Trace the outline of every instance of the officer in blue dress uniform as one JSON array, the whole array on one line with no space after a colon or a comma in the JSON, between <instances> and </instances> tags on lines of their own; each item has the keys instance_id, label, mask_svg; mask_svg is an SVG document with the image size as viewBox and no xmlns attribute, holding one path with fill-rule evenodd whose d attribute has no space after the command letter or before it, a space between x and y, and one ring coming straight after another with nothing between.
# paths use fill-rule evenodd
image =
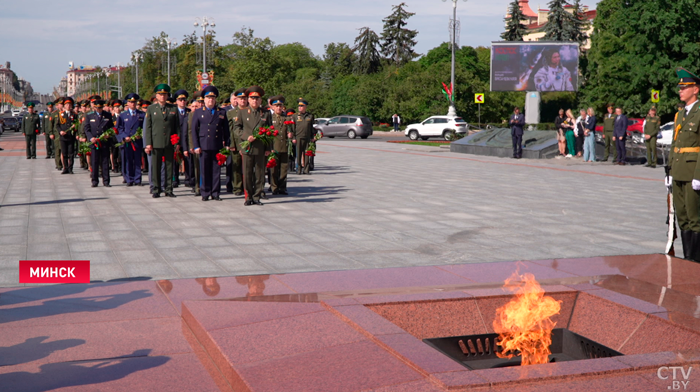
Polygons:
<instances>
[{"instance_id":1,"label":"officer in blue dress uniform","mask_svg":"<svg viewBox=\"0 0 700 392\"><path fill-rule=\"evenodd\" d=\"M145 113L137 109L137 104L140 98L137 94L132 93L125 96L126 108L117 118L118 139L120 143L124 143L121 147L124 160L123 165L124 179L126 182L127 186L142 185L141 159L143 152L143 141L141 137L135 138L138 128L143 128L143 122L145 117Z\"/></svg>"},{"instance_id":2,"label":"officer in blue dress uniform","mask_svg":"<svg viewBox=\"0 0 700 392\"><path fill-rule=\"evenodd\" d=\"M228 147L230 143L230 135L226 111L216 106L216 99L219 93L217 88L213 86L208 86L201 92L204 99L204 106L193 113L192 126L192 139L195 153L200 154L200 163L201 183L200 190L203 201L207 201L210 197L214 200L220 200L221 180L221 169L216 158L217 153L223 148Z\"/></svg>"},{"instance_id":3,"label":"officer in blue dress uniform","mask_svg":"<svg viewBox=\"0 0 700 392\"><path fill-rule=\"evenodd\" d=\"M105 131L114 127L111 114L103 110L104 100L99 99L94 101L94 107L95 111L88 114L83 123L83 132L88 140L91 144L91 159L92 171L91 175L92 183L92 187L97 187L99 182L99 173L101 169L103 184L106 187L111 187L110 182L110 172L109 168L110 158L110 148L112 144L111 137L104 140L97 140Z\"/></svg>"}]
</instances>

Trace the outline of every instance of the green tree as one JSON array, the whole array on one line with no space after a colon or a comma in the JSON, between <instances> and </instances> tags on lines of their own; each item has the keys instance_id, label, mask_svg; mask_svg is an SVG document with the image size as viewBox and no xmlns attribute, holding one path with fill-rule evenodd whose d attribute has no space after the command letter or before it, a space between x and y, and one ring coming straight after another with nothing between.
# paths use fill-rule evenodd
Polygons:
<instances>
[{"instance_id":1,"label":"green tree","mask_svg":"<svg viewBox=\"0 0 700 392\"><path fill-rule=\"evenodd\" d=\"M700 44L697 33L700 29L700 10L693 0L681 0L674 2L630 2L626 0L604 0L599 3L592 36L591 48L588 53L587 82L581 90L582 102L602 110L607 102L622 105L628 115L639 116L646 114L651 104L651 89L660 90L660 101L657 106L664 121L672 120L675 111L674 107L679 101L676 88L677 80L674 70L681 65L692 72L700 70L696 62L700 55Z\"/></svg>"},{"instance_id":2,"label":"green tree","mask_svg":"<svg viewBox=\"0 0 700 392\"><path fill-rule=\"evenodd\" d=\"M384 25L382 35L382 52L391 62L398 66L405 64L419 56L413 49L417 43L415 39L419 31L415 30L410 30L406 28L407 20L416 13L406 12L406 4L402 3L392 7L394 13L383 19Z\"/></svg>"},{"instance_id":3,"label":"green tree","mask_svg":"<svg viewBox=\"0 0 700 392\"><path fill-rule=\"evenodd\" d=\"M353 50L357 55L357 57L354 69L356 73L363 74L369 74L377 72L379 70L381 63L381 57L378 48L380 44L378 35L368 27L362 27L354 42Z\"/></svg>"},{"instance_id":4,"label":"green tree","mask_svg":"<svg viewBox=\"0 0 700 392\"><path fill-rule=\"evenodd\" d=\"M510 15L503 20L506 22L506 30L501 35L501 39L508 41L523 41L523 36L526 31L525 27L523 26L524 16L518 0L514 0L510 5L509 13Z\"/></svg>"},{"instance_id":5,"label":"green tree","mask_svg":"<svg viewBox=\"0 0 700 392\"><path fill-rule=\"evenodd\" d=\"M321 77L328 84L334 79L339 76L343 76L352 73L354 64L356 60L356 56L351 48L345 43L329 43L324 46L325 50L322 61L323 61L323 72Z\"/></svg>"},{"instance_id":6,"label":"green tree","mask_svg":"<svg viewBox=\"0 0 700 392\"><path fill-rule=\"evenodd\" d=\"M574 35L571 40L577 42L583 45L587 41L589 37L587 33L591 25L585 13L579 0L575 0L572 6L573 10L572 16L572 20L574 28Z\"/></svg>"},{"instance_id":7,"label":"green tree","mask_svg":"<svg viewBox=\"0 0 700 392\"><path fill-rule=\"evenodd\" d=\"M552 41L573 41L578 35L573 15L565 10L565 6L569 5L566 0L553 0L548 3L549 9L548 20L544 27L545 36L544 36L543 40Z\"/></svg>"}]
</instances>

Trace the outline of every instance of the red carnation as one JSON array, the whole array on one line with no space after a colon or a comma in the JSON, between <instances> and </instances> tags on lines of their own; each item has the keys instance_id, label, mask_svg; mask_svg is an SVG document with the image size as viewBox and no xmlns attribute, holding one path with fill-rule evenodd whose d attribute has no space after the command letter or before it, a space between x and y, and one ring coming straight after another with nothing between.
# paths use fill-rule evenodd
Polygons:
<instances>
[{"instance_id":1,"label":"red carnation","mask_svg":"<svg viewBox=\"0 0 700 392\"><path fill-rule=\"evenodd\" d=\"M272 134L269 130L268 132L266 132L267 137L268 136L272 136Z\"/></svg>"},{"instance_id":2,"label":"red carnation","mask_svg":"<svg viewBox=\"0 0 700 392\"><path fill-rule=\"evenodd\" d=\"M273 125L272 124L269 128L270 130L274 130L275 129Z\"/></svg>"},{"instance_id":3,"label":"red carnation","mask_svg":"<svg viewBox=\"0 0 700 392\"><path fill-rule=\"evenodd\" d=\"M172 145L176 145L179 144L180 139L179 136L180 135L175 134L171 136L171 141Z\"/></svg>"},{"instance_id":4,"label":"red carnation","mask_svg":"<svg viewBox=\"0 0 700 392\"><path fill-rule=\"evenodd\" d=\"M275 159L273 158L271 159L269 159L266 166L268 168L272 168L276 167L277 163Z\"/></svg>"},{"instance_id":5,"label":"red carnation","mask_svg":"<svg viewBox=\"0 0 700 392\"><path fill-rule=\"evenodd\" d=\"M262 135L266 132L264 130L260 130L259 133L259 135Z\"/></svg>"},{"instance_id":6,"label":"red carnation","mask_svg":"<svg viewBox=\"0 0 700 392\"><path fill-rule=\"evenodd\" d=\"M279 134L279 133L276 129L274 132L274 136L278 136Z\"/></svg>"},{"instance_id":7,"label":"red carnation","mask_svg":"<svg viewBox=\"0 0 700 392\"><path fill-rule=\"evenodd\" d=\"M117 134L118 136L118 131L116 127L114 127L113 130L116 136Z\"/></svg>"}]
</instances>

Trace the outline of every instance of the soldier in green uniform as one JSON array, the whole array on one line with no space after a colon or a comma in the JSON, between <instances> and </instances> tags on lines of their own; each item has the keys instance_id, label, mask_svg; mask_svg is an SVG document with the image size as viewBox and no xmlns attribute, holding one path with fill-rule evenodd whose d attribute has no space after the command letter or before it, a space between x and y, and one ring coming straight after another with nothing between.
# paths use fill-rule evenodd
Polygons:
<instances>
[{"instance_id":1,"label":"soldier in green uniform","mask_svg":"<svg viewBox=\"0 0 700 392\"><path fill-rule=\"evenodd\" d=\"M34 102L30 102L26 105L27 107L28 113L22 121L21 126L22 133L25 137L27 159L36 159L36 136L40 133L41 121L39 115L34 112L35 106Z\"/></svg>"},{"instance_id":2,"label":"soldier in green uniform","mask_svg":"<svg viewBox=\"0 0 700 392\"><path fill-rule=\"evenodd\" d=\"M255 131L262 126L268 126L272 125L270 111L264 111L261 107L264 90L258 86L251 86L246 91L249 103L249 108L239 108L234 128L234 133L239 135L239 144L247 140L250 144L246 150L239 145L240 150L243 155L244 184L246 195L245 206L256 205L263 205L260 201L263 191L266 166L266 156L269 155L270 147L261 142L253 136Z\"/></svg>"},{"instance_id":3,"label":"soldier in green uniform","mask_svg":"<svg viewBox=\"0 0 700 392\"><path fill-rule=\"evenodd\" d=\"M89 100L84 100L75 104L78 109L78 119L81 125L78 134L78 142L82 143L87 141L83 128L83 123L87 114L89 104ZM79 157L81 169L89 170L89 161L87 157L81 154Z\"/></svg>"},{"instance_id":4,"label":"soldier in green uniform","mask_svg":"<svg viewBox=\"0 0 700 392\"><path fill-rule=\"evenodd\" d=\"M309 158L306 154L306 150L315 133L313 126L315 119L313 115L307 112L307 108L308 102L302 98L298 98L298 113L293 116L294 126L294 137L297 148L297 155L296 174L310 174L310 167Z\"/></svg>"},{"instance_id":5,"label":"soldier in green uniform","mask_svg":"<svg viewBox=\"0 0 700 392\"><path fill-rule=\"evenodd\" d=\"M54 148L55 168L60 171L63 170L63 166L62 162L60 142L60 135L57 129L58 122L60 114L63 109L63 97L59 97L55 102L56 109L50 115L50 138L53 142Z\"/></svg>"},{"instance_id":6,"label":"soldier in green uniform","mask_svg":"<svg viewBox=\"0 0 700 392\"><path fill-rule=\"evenodd\" d=\"M700 262L700 193L700 165L698 165L698 157L700 153L700 109L698 103L698 93L700 93L700 78L679 66L675 71L680 79L678 86L680 98L686 105L679 113L674 124L674 131L669 160L670 171L666 181L667 186L672 184L673 200L681 236L684 254L684 258Z\"/></svg>"},{"instance_id":7,"label":"soldier in green uniform","mask_svg":"<svg viewBox=\"0 0 700 392\"><path fill-rule=\"evenodd\" d=\"M657 163L657 155L656 146L658 134L660 131L660 119L657 115L656 107L651 107L643 125L645 144L647 152L647 164L644 166L655 168Z\"/></svg>"},{"instance_id":8,"label":"soldier in green uniform","mask_svg":"<svg viewBox=\"0 0 700 392\"><path fill-rule=\"evenodd\" d=\"M177 146L173 146L170 137L179 133L179 117L177 106L166 102L171 90L170 86L166 84L160 84L155 87L156 101L147 108L144 122L143 135L146 153L153 153L152 160L151 177L154 183L153 192L153 198L160 198L160 193L163 189L167 197L176 197L173 192L173 164L174 156ZM165 184L161 184L161 166L165 162Z\"/></svg>"},{"instance_id":9,"label":"soldier in green uniform","mask_svg":"<svg viewBox=\"0 0 700 392\"><path fill-rule=\"evenodd\" d=\"M603 125L603 135L605 147L604 148L604 156L603 161L607 161L611 150L613 153L613 162L617 162L617 150L614 142L612 139L613 137L614 125L617 116L614 112L614 104L609 103L607 109L608 113L604 116Z\"/></svg>"},{"instance_id":10,"label":"soldier in green uniform","mask_svg":"<svg viewBox=\"0 0 700 392\"><path fill-rule=\"evenodd\" d=\"M246 88L241 88L232 94L233 98L230 109L226 108L227 117L231 134L230 136L231 144L230 148L232 153L230 159L231 163L230 172L227 167L227 192L230 185L234 195L239 196L243 194L243 181L242 158L238 148L238 142L240 138L234 131L237 113L239 108L244 108L248 106L248 99L245 94Z\"/></svg>"},{"instance_id":11,"label":"soldier in green uniform","mask_svg":"<svg viewBox=\"0 0 700 392\"><path fill-rule=\"evenodd\" d=\"M51 131L51 120L50 120L54 105L53 102L47 102L47 112L43 115L42 120L42 131L45 138L46 155L45 159L49 159L53 158L54 151L53 147L53 142L50 137Z\"/></svg>"},{"instance_id":12,"label":"soldier in green uniform","mask_svg":"<svg viewBox=\"0 0 700 392\"><path fill-rule=\"evenodd\" d=\"M270 98L270 103L273 110L272 120L272 124L279 133L274 140L272 151L278 155L276 167L270 169L270 184L273 195L287 195L287 177L289 164L288 141L294 136L293 131L293 127L287 123L289 119L284 111L285 99L282 95Z\"/></svg>"}]
</instances>

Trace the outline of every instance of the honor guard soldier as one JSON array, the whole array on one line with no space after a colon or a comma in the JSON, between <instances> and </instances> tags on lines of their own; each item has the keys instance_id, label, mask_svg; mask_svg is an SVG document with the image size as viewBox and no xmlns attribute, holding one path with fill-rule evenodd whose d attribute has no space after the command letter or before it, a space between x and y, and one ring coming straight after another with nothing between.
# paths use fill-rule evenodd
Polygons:
<instances>
[{"instance_id":1,"label":"honor guard soldier","mask_svg":"<svg viewBox=\"0 0 700 392\"><path fill-rule=\"evenodd\" d=\"M77 119L76 115L73 111L74 100L70 97L66 97L63 101L63 108L57 117L54 127L59 136L63 170L61 174L73 174L74 152L74 148L77 134L80 130L73 124Z\"/></svg>"},{"instance_id":2,"label":"honor guard soldier","mask_svg":"<svg viewBox=\"0 0 700 392\"><path fill-rule=\"evenodd\" d=\"M298 113L293 116L294 126L294 135L296 146L297 146L296 151L297 158L296 169L296 174L310 174L310 167L309 158L305 153L310 141L315 136L315 130L313 127L315 119L313 115L307 112L308 102L302 98L298 98Z\"/></svg>"},{"instance_id":3,"label":"honor guard soldier","mask_svg":"<svg viewBox=\"0 0 700 392\"><path fill-rule=\"evenodd\" d=\"M24 116L21 125L22 132L25 137L27 159L36 159L36 136L40 133L41 121L39 115L34 112L35 106L34 102L29 102L27 105L28 114Z\"/></svg>"},{"instance_id":4,"label":"honor guard soldier","mask_svg":"<svg viewBox=\"0 0 700 392\"><path fill-rule=\"evenodd\" d=\"M111 114L103 110L104 104L104 100L94 100L94 107L95 111L87 115L83 124L83 129L87 139L90 143L92 168L91 177L92 183L92 187L97 187L99 182L99 172L102 172L103 185L110 188L110 173L109 169L110 151L113 141L110 137L103 140L99 139L105 131L114 128Z\"/></svg>"},{"instance_id":5,"label":"honor guard soldier","mask_svg":"<svg viewBox=\"0 0 700 392\"><path fill-rule=\"evenodd\" d=\"M655 168L657 163L657 154L656 147L658 134L660 131L660 119L657 115L656 108L652 106L643 124L644 137L647 153L647 164L644 166Z\"/></svg>"},{"instance_id":6,"label":"honor guard soldier","mask_svg":"<svg viewBox=\"0 0 700 392\"><path fill-rule=\"evenodd\" d=\"M670 171L666 183L672 183L673 200L681 236L685 259L700 262L700 199L698 191L700 191L700 167L697 162L700 154L700 108L698 102L698 94L700 90L700 78L679 66L675 71L680 79L678 86L680 98L685 103L685 107L678 115L674 124L673 139L669 159Z\"/></svg>"},{"instance_id":7,"label":"honor guard soldier","mask_svg":"<svg viewBox=\"0 0 700 392\"><path fill-rule=\"evenodd\" d=\"M200 185L201 187L201 176L199 160L201 155L194 152L194 145L191 131L194 112L203 106L203 99L199 90L193 94L194 98L192 103L190 112L188 116L188 124L189 128L188 135L188 140L189 154L192 162L191 169L193 188L192 190L195 194L195 196L201 196Z\"/></svg>"},{"instance_id":8,"label":"honor guard soldier","mask_svg":"<svg viewBox=\"0 0 700 392\"><path fill-rule=\"evenodd\" d=\"M176 100L176 104L178 108L179 124L180 147L183 154L183 167L185 176L184 185L192 188L193 183L192 174L192 158L189 152L189 133L190 129L189 116L190 110L187 106L189 95L187 91L182 89L175 92L174 96Z\"/></svg>"},{"instance_id":9,"label":"honor guard soldier","mask_svg":"<svg viewBox=\"0 0 700 392\"><path fill-rule=\"evenodd\" d=\"M176 197L173 192L172 177L173 179L173 164L174 154L176 150L171 141L171 137L178 134L179 128L179 123L177 107L166 102L171 90L167 84L160 84L155 87L156 98L157 102L150 105L146 111L143 131L145 147L145 151L152 155L151 179L154 179L153 198L159 198L162 189L167 197ZM166 170L165 175L165 184L161 184L161 166L165 163Z\"/></svg>"},{"instance_id":10,"label":"honor guard soldier","mask_svg":"<svg viewBox=\"0 0 700 392\"><path fill-rule=\"evenodd\" d=\"M230 142L230 133L225 110L217 107L216 102L219 93L217 87L209 86L202 91L204 98L204 106L193 113L192 132L193 145L195 153L200 154L201 185L200 190L203 201L207 201L210 197L214 200L220 200L221 180L221 170L216 157L220 150L229 146Z\"/></svg>"},{"instance_id":11,"label":"honor guard soldier","mask_svg":"<svg viewBox=\"0 0 700 392\"><path fill-rule=\"evenodd\" d=\"M264 111L261 107L264 90L258 86L251 86L246 91L250 107L238 109L237 119L235 123L234 133L238 133L240 142L246 141L250 143L246 149L241 148L239 143L239 148L243 156L244 184L246 195L246 200L244 205L249 206L254 204L259 205L263 205L260 201L263 191L266 166L266 156L269 155L270 147L254 137L254 132L261 127L271 125L270 111Z\"/></svg>"},{"instance_id":12,"label":"honor guard soldier","mask_svg":"<svg viewBox=\"0 0 700 392\"><path fill-rule=\"evenodd\" d=\"M43 115L42 120L42 131L45 137L46 156L45 159L49 159L54 157L54 149L53 142L50 136L51 134L51 113L53 112L54 102L49 102L46 104L47 108L47 112Z\"/></svg>"},{"instance_id":13,"label":"honor guard soldier","mask_svg":"<svg viewBox=\"0 0 700 392\"><path fill-rule=\"evenodd\" d=\"M240 136L235 132L235 124L239 108L247 108L248 104L248 99L246 95L246 88L241 88L232 94L231 106L226 108L227 112L227 119L229 123L231 144L230 147L232 153L227 160L226 173L226 186L227 192L232 192L237 196L243 195L243 179L242 156L239 150L239 144Z\"/></svg>"},{"instance_id":14,"label":"honor guard soldier","mask_svg":"<svg viewBox=\"0 0 700 392\"><path fill-rule=\"evenodd\" d=\"M143 142L142 137L137 135L138 129L143 127L145 113L137 109L137 103L140 97L136 94L132 93L126 96L126 110L121 113L117 119L118 139L123 145L121 146L123 159L123 175L128 187L135 185L142 186L142 181L141 160L143 152Z\"/></svg>"},{"instance_id":15,"label":"honor guard soldier","mask_svg":"<svg viewBox=\"0 0 700 392\"><path fill-rule=\"evenodd\" d=\"M614 126L617 116L614 112L614 104L610 103L607 106L607 114L605 114L603 124L604 152L604 156L603 161L607 161L611 151L612 151L613 155L613 163L617 162L617 155L618 155L613 138Z\"/></svg>"},{"instance_id":16,"label":"honor guard soldier","mask_svg":"<svg viewBox=\"0 0 700 392\"><path fill-rule=\"evenodd\" d=\"M56 110L50 114L50 137L53 142L54 147L54 151L55 165L56 170L63 170L62 156L61 152L60 143L60 135L58 130L58 126L59 118L63 110L63 97L59 97L55 102Z\"/></svg>"},{"instance_id":17,"label":"honor guard soldier","mask_svg":"<svg viewBox=\"0 0 700 392\"><path fill-rule=\"evenodd\" d=\"M270 169L270 184L273 195L287 195L287 177L289 164L288 143L293 136L293 127L288 123L289 119L284 111L285 100L284 96L279 95L271 98L270 102L274 113L272 116L272 123L275 129L279 131L273 142L272 151L276 153L278 157L276 166Z\"/></svg>"}]
</instances>

